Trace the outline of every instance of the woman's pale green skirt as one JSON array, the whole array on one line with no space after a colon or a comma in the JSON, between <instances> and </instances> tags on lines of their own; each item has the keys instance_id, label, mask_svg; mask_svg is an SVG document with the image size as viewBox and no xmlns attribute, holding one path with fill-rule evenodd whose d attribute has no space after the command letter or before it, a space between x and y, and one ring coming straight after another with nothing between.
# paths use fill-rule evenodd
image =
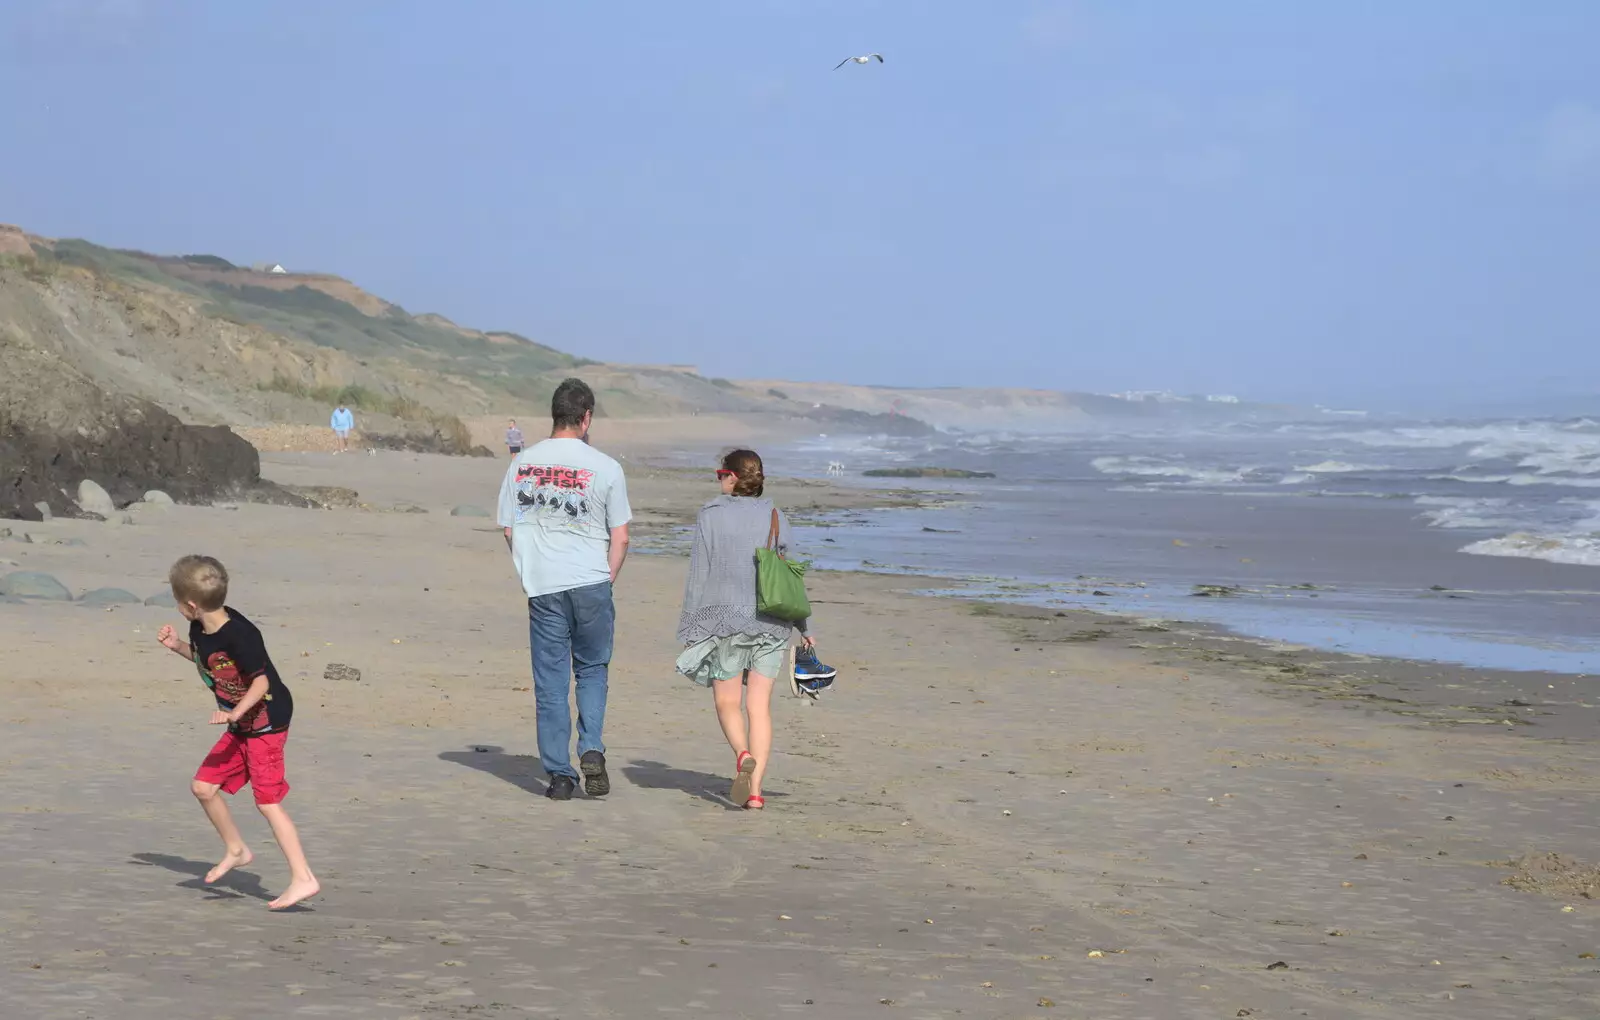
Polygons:
<instances>
[{"instance_id":1,"label":"woman's pale green skirt","mask_svg":"<svg viewBox=\"0 0 1600 1020\"><path fill-rule=\"evenodd\" d=\"M687 647L676 661L677 671L696 683L708 687L715 681L734 678L749 670L776 680L782 671L789 642L787 637L777 638L772 636L740 633L730 636L708 638Z\"/></svg>"}]
</instances>

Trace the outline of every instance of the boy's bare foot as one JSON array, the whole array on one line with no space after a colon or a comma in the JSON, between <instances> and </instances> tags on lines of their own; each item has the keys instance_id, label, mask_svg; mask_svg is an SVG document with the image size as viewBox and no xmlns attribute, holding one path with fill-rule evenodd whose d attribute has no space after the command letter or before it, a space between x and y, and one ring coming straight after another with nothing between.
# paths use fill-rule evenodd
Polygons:
<instances>
[{"instance_id":1,"label":"boy's bare foot","mask_svg":"<svg viewBox=\"0 0 1600 1020\"><path fill-rule=\"evenodd\" d=\"M281 910L294 905L304 900L316 895L320 892L320 883L313 876L305 880L294 880L282 895L268 904L269 909L276 910Z\"/></svg>"},{"instance_id":2,"label":"boy's bare foot","mask_svg":"<svg viewBox=\"0 0 1600 1020\"><path fill-rule=\"evenodd\" d=\"M219 863L206 874L204 881L208 884L214 883L236 867L250 864L253 860L253 853L246 847L241 846L238 851L228 851Z\"/></svg>"}]
</instances>

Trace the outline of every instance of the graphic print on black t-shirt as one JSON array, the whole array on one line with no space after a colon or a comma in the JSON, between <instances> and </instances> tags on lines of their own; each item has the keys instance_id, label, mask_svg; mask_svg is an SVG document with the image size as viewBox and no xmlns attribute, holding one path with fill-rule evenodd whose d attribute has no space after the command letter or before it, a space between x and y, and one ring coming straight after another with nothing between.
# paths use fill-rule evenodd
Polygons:
<instances>
[{"instance_id":1,"label":"graphic print on black t-shirt","mask_svg":"<svg viewBox=\"0 0 1600 1020\"><path fill-rule=\"evenodd\" d=\"M214 633L206 634L198 621L191 623L189 640L200 677L213 692L220 710L232 711L248 691L255 678L264 674L268 679L268 691L263 700L230 727L236 733L251 735L279 732L288 728L293 710L292 698L267 654L259 629L235 609L226 608L230 620Z\"/></svg>"}]
</instances>

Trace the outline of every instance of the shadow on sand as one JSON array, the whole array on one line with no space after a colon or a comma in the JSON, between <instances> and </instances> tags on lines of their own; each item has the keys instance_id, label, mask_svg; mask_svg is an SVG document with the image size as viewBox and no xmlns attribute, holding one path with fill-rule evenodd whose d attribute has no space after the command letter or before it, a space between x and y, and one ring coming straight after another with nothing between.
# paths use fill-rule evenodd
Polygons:
<instances>
[{"instance_id":1,"label":"shadow on sand","mask_svg":"<svg viewBox=\"0 0 1600 1020\"><path fill-rule=\"evenodd\" d=\"M641 788L677 790L729 810L743 810L742 805L735 805L726 796L732 777L674 767L650 760L634 760L621 770L632 784ZM764 795L769 801L781 798L783 794L768 793Z\"/></svg>"},{"instance_id":2,"label":"shadow on sand","mask_svg":"<svg viewBox=\"0 0 1600 1020\"><path fill-rule=\"evenodd\" d=\"M472 744L465 750L444 752L438 755L439 759L478 770L498 778L529 793L543 796L548 785L542 774L542 767L537 755L516 755L506 753L505 749L496 745Z\"/></svg>"},{"instance_id":3,"label":"shadow on sand","mask_svg":"<svg viewBox=\"0 0 1600 1020\"><path fill-rule=\"evenodd\" d=\"M195 861L166 854L150 853L131 854L131 864L161 867L178 874L191 876L188 880L177 883L178 887L201 890L214 899L237 899L247 897L269 902L275 897L263 885L260 878L251 872L236 868L211 885L206 884L203 879L213 866L212 862ZM300 909L298 905L289 910Z\"/></svg>"},{"instance_id":4,"label":"shadow on sand","mask_svg":"<svg viewBox=\"0 0 1600 1020\"><path fill-rule=\"evenodd\" d=\"M742 806L733 804L725 797L732 778L693 770L679 768L648 760L634 760L620 770L630 784L643 789L675 790L730 810L742 810ZM471 744L465 750L441 752L438 759L482 771L529 793L543 796L548 786L538 755L514 755L497 745ZM769 800L780 798L784 794L766 794Z\"/></svg>"}]
</instances>

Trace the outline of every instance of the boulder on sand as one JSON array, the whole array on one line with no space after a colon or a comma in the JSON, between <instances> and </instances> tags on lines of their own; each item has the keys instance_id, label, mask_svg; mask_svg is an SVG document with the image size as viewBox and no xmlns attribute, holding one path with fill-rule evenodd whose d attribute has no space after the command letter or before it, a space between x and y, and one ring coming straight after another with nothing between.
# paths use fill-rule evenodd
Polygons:
<instances>
[{"instance_id":1,"label":"boulder on sand","mask_svg":"<svg viewBox=\"0 0 1600 1020\"><path fill-rule=\"evenodd\" d=\"M90 479L84 479L78 484L76 502L81 510L109 519L117 512L117 508L111 497L102 486Z\"/></svg>"},{"instance_id":2,"label":"boulder on sand","mask_svg":"<svg viewBox=\"0 0 1600 1020\"><path fill-rule=\"evenodd\" d=\"M143 503L151 505L159 505L172 506L175 502L171 496L165 492L160 490L151 490L144 493L142 500Z\"/></svg>"},{"instance_id":3,"label":"boulder on sand","mask_svg":"<svg viewBox=\"0 0 1600 1020\"><path fill-rule=\"evenodd\" d=\"M473 505L463 504L454 507L451 511L451 517L488 518L491 516L488 511L478 506Z\"/></svg>"},{"instance_id":4,"label":"boulder on sand","mask_svg":"<svg viewBox=\"0 0 1600 1020\"><path fill-rule=\"evenodd\" d=\"M261 480L258 452L225 426L187 425L156 405L91 391L98 400L73 417L86 431L64 427L55 422L17 417L5 398L10 383L0 371L0 516L37 520L78 513L61 491L78 484L78 506L107 518L116 512L116 505L132 503L158 483L172 498L195 502L220 496L246 495L277 488ZM8 356L4 335L0 333L0 358ZM102 494L106 502L85 507L84 499L96 500ZM91 473L97 481L79 485Z\"/></svg>"},{"instance_id":5,"label":"boulder on sand","mask_svg":"<svg viewBox=\"0 0 1600 1020\"><path fill-rule=\"evenodd\" d=\"M30 598L57 601L73 601L70 592L57 578L45 573L29 571L19 571L0 577L0 595L9 595L21 598Z\"/></svg>"},{"instance_id":6,"label":"boulder on sand","mask_svg":"<svg viewBox=\"0 0 1600 1020\"><path fill-rule=\"evenodd\" d=\"M176 602L169 590L156 593L142 601L145 606L165 608L176 608Z\"/></svg>"}]
</instances>

